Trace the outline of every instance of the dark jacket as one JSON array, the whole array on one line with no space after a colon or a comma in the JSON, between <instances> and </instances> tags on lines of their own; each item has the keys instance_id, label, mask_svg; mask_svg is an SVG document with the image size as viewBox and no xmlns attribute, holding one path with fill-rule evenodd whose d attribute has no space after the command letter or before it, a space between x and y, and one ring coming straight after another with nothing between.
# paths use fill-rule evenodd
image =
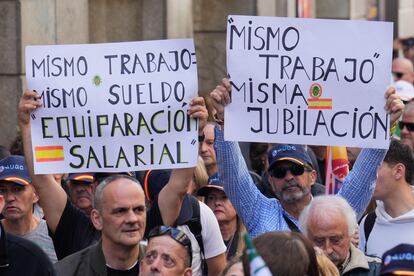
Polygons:
<instances>
[{"instance_id":1,"label":"dark jacket","mask_svg":"<svg viewBox=\"0 0 414 276\"><path fill-rule=\"evenodd\" d=\"M106 276L107 274L105 258L102 249L102 242L100 242L84 249L63 259L55 264L55 268L57 275L62 276L70 275L95 276ZM140 244L139 253L139 257L138 261L141 261L144 256L145 252L145 247Z\"/></svg>"},{"instance_id":2,"label":"dark jacket","mask_svg":"<svg viewBox=\"0 0 414 276\"><path fill-rule=\"evenodd\" d=\"M29 276L33 275L40 276L46 276L55 275L53 265L45 253L35 244L28 240L6 233L0 222L1 235L0 240L0 275L4 276L13 275L25 275Z\"/></svg>"}]
</instances>

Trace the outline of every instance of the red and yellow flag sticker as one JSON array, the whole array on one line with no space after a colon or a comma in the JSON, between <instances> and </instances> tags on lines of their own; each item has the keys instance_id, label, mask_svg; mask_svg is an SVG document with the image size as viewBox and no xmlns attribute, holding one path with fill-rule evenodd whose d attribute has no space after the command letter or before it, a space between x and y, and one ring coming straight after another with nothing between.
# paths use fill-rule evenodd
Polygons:
<instances>
[{"instance_id":1,"label":"red and yellow flag sticker","mask_svg":"<svg viewBox=\"0 0 414 276\"><path fill-rule=\"evenodd\" d=\"M63 146L36 146L35 149L35 156L36 162L46 162L59 161L63 161L64 159L64 155Z\"/></svg>"},{"instance_id":2,"label":"red and yellow flag sticker","mask_svg":"<svg viewBox=\"0 0 414 276\"><path fill-rule=\"evenodd\" d=\"M326 98L328 99L315 98L313 99L308 99L308 109L332 109L332 99Z\"/></svg>"}]
</instances>

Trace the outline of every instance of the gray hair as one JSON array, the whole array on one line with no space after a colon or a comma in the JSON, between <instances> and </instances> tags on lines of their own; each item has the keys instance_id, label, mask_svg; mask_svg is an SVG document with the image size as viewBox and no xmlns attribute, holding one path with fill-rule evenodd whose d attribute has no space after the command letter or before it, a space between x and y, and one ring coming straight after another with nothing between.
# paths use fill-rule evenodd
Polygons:
<instances>
[{"instance_id":1,"label":"gray hair","mask_svg":"<svg viewBox=\"0 0 414 276\"><path fill-rule=\"evenodd\" d=\"M303 210L299 218L300 227L304 234L308 237L308 224L310 217L316 217L322 219L328 219L332 216L338 215L342 215L346 220L348 228L349 235L351 236L354 234L357 223L356 213L345 199L339 196L335 195L322 195L316 197L312 199L311 203Z\"/></svg>"},{"instance_id":2,"label":"gray hair","mask_svg":"<svg viewBox=\"0 0 414 276\"><path fill-rule=\"evenodd\" d=\"M120 179L126 179L138 184L136 185L140 187L141 191L142 189L140 182L136 179L130 176L121 174L116 174L105 178L100 182L96 189L93 201L93 208L99 210L97 211L101 211L102 206L103 194L104 189L111 183Z\"/></svg>"}]
</instances>

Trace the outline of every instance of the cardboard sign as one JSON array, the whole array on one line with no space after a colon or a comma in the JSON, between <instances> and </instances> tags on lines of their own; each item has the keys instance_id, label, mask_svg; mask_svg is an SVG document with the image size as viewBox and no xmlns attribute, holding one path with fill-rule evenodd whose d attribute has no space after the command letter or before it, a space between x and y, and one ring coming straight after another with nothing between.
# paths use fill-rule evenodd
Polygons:
<instances>
[{"instance_id":1,"label":"cardboard sign","mask_svg":"<svg viewBox=\"0 0 414 276\"><path fill-rule=\"evenodd\" d=\"M26 47L26 75L28 88L37 91L44 106L31 115L32 139L35 170L36 174L53 173L76 172L132 171L154 169L188 167L196 165L198 148L197 137L198 122L187 115L188 102L197 95L198 88L197 81L196 59L193 41L188 39L119 43L75 45L31 46Z\"/></svg>"},{"instance_id":2,"label":"cardboard sign","mask_svg":"<svg viewBox=\"0 0 414 276\"><path fill-rule=\"evenodd\" d=\"M228 19L227 38L227 68L232 86L232 102L225 110L225 140L303 144L389 148L389 119L384 109L384 94L391 78L392 30L392 23L359 21L306 19L266 17L240 16L229 15Z\"/></svg>"}]
</instances>

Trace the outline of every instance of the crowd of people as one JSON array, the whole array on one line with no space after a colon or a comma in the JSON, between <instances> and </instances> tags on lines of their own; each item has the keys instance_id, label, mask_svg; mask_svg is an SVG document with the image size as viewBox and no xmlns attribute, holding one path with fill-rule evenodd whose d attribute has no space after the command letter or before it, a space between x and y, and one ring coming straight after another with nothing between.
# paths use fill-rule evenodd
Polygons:
<instances>
[{"instance_id":1,"label":"crowd of people","mask_svg":"<svg viewBox=\"0 0 414 276\"><path fill-rule=\"evenodd\" d=\"M199 162L195 168L116 173L72 173L64 175L34 174L30 119L30 113L42 106L36 91L25 90L19 104L20 149L14 144L13 154L3 146L0 151L0 210L2 215L0 233L0 275L252 275L244 237L249 235L257 252L273 275L414 275L414 154L414 92L396 86L385 91L386 104L385 108L397 129L388 151L383 149L349 149L349 159L352 163L352 168L337 195L324 195L323 177L325 169L319 160L324 158L319 149L304 145L278 144L252 144L250 155L243 155L238 143L224 140L224 109L231 101L231 83L225 78L206 98L198 97L191 100L188 115L199 120ZM414 71L412 62L405 58L396 58L392 65L394 80L414 85Z\"/></svg>"}]
</instances>

